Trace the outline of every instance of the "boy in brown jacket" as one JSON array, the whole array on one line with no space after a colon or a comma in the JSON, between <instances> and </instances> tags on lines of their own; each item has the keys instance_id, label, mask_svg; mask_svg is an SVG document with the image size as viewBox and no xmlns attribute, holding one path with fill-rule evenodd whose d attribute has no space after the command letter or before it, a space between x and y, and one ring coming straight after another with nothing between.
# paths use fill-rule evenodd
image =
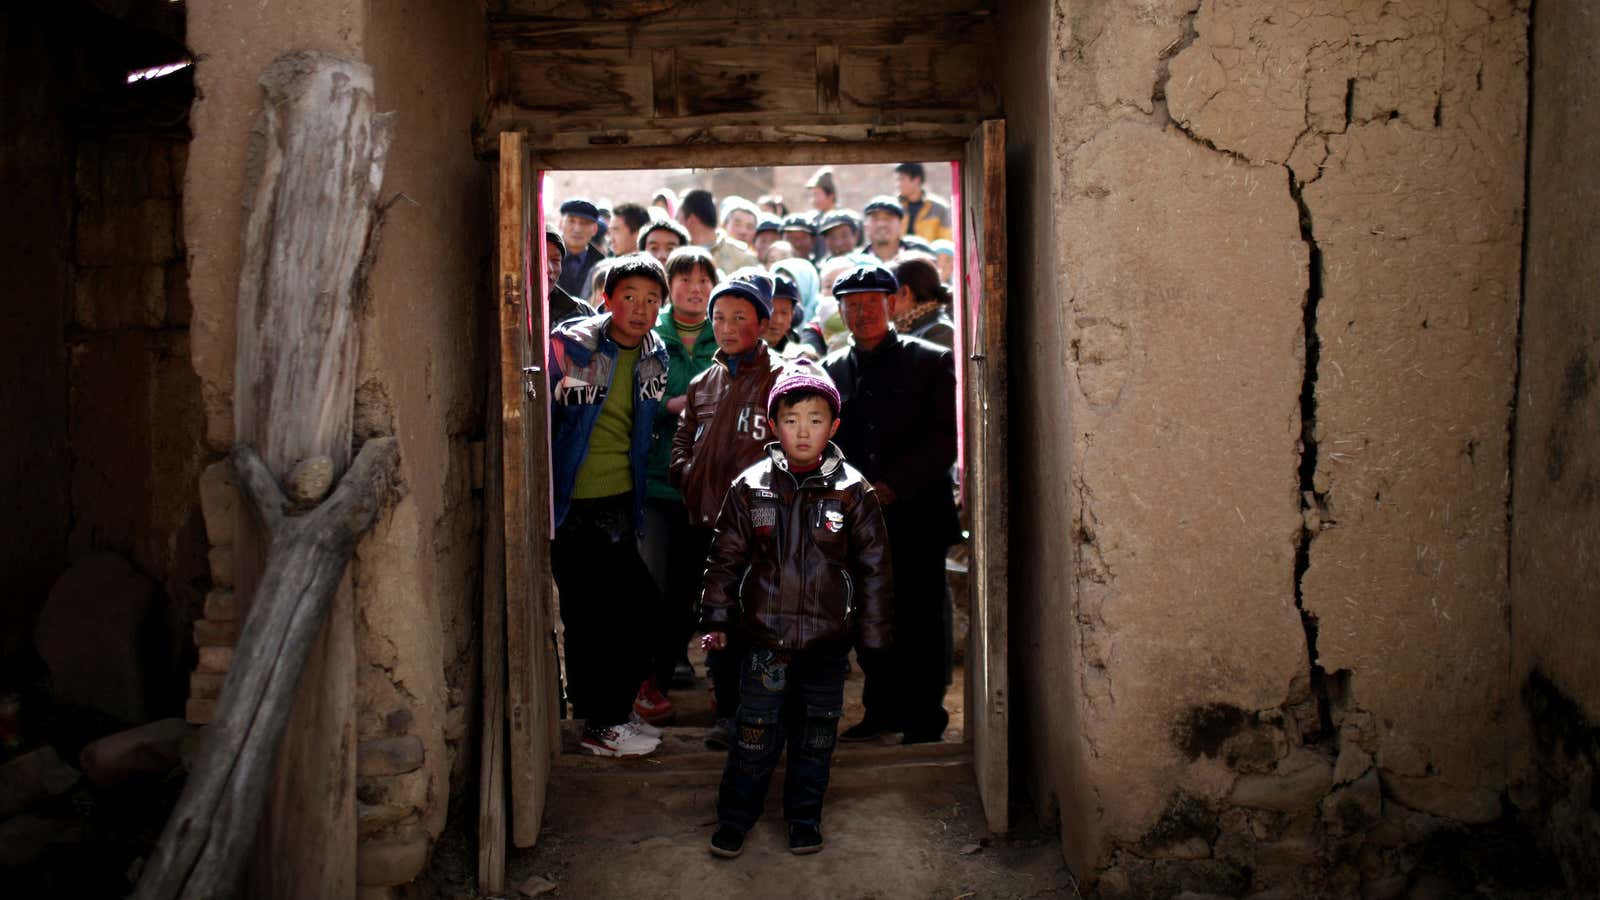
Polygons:
<instances>
[{"instance_id":1,"label":"boy in brown jacket","mask_svg":"<svg viewBox=\"0 0 1600 900\"><path fill-rule=\"evenodd\" d=\"M717 803L718 827L711 839L711 853L725 858L740 855L745 835L759 818L774 769L787 744L788 761L783 800L790 852L802 854L821 850L821 805L827 788L851 645L885 649L892 640L892 578L888 535L877 497L861 473L847 463L831 439L838 427L839 393L821 367L804 359L789 364L769 395L766 409L779 441L766 447L766 457L740 474L728 491L718 521L705 580L701 623L707 647L724 647L728 633L736 629L749 650L742 660L737 735L724 770Z\"/></svg>"}]
</instances>

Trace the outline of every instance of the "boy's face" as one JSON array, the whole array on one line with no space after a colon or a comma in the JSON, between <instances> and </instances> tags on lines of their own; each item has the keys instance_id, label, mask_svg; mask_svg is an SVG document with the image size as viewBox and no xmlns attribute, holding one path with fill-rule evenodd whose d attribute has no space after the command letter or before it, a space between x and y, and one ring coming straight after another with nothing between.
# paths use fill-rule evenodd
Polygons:
<instances>
[{"instance_id":1,"label":"boy's face","mask_svg":"<svg viewBox=\"0 0 1600 900\"><path fill-rule=\"evenodd\" d=\"M728 356L736 356L752 349L760 337L763 325L762 321L758 316L754 304L744 298L723 294L712 314L713 334L718 345Z\"/></svg>"},{"instance_id":2,"label":"boy's face","mask_svg":"<svg viewBox=\"0 0 1600 900\"><path fill-rule=\"evenodd\" d=\"M673 276L670 283L672 308L676 316L688 325L703 320L710 293L714 285L701 266L694 266L686 272Z\"/></svg>"},{"instance_id":3,"label":"boy's face","mask_svg":"<svg viewBox=\"0 0 1600 900\"><path fill-rule=\"evenodd\" d=\"M646 333L656 325L663 297L659 284L652 278L630 275L619 279L605 301L605 309L613 315L609 327L611 339L626 347L638 346Z\"/></svg>"},{"instance_id":4,"label":"boy's face","mask_svg":"<svg viewBox=\"0 0 1600 900\"><path fill-rule=\"evenodd\" d=\"M656 229L647 235L644 250L654 256L664 267L672 251L681 246L681 242L676 234L665 229Z\"/></svg>"},{"instance_id":5,"label":"boy's face","mask_svg":"<svg viewBox=\"0 0 1600 900\"><path fill-rule=\"evenodd\" d=\"M827 402L821 397L812 396L803 398L792 404L779 400L776 427L780 444L792 467L808 468L815 464L836 432L839 424Z\"/></svg>"},{"instance_id":6,"label":"boy's face","mask_svg":"<svg viewBox=\"0 0 1600 900\"><path fill-rule=\"evenodd\" d=\"M617 217L608 226L607 240L614 254L618 256L627 255L637 251L637 232L632 230L625 219Z\"/></svg>"},{"instance_id":7,"label":"boy's face","mask_svg":"<svg viewBox=\"0 0 1600 900\"><path fill-rule=\"evenodd\" d=\"M811 257L814 247L814 239L809 231L798 229L789 229L782 232L782 238L793 246L797 257L807 259Z\"/></svg>"},{"instance_id":8,"label":"boy's face","mask_svg":"<svg viewBox=\"0 0 1600 900\"><path fill-rule=\"evenodd\" d=\"M870 350L883 340L888 331L890 294L882 292L848 293L840 298L841 315L848 329L858 344Z\"/></svg>"},{"instance_id":9,"label":"boy's face","mask_svg":"<svg viewBox=\"0 0 1600 900\"><path fill-rule=\"evenodd\" d=\"M779 232L769 230L755 233L752 246L758 258L764 260L768 249L779 239Z\"/></svg>"},{"instance_id":10,"label":"boy's face","mask_svg":"<svg viewBox=\"0 0 1600 900\"><path fill-rule=\"evenodd\" d=\"M758 223L755 216L745 210L734 210L729 213L725 220L724 226L728 235L748 245L753 241Z\"/></svg>"},{"instance_id":11,"label":"boy's face","mask_svg":"<svg viewBox=\"0 0 1600 900\"><path fill-rule=\"evenodd\" d=\"M850 225L840 224L823 233L822 237L828 256L842 256L854 251L856 240L854 229Z\"/></svg>"},{"instance_id":12,"label":"boy's face","mask_svg":"<svg viewBox=\"0 0 1600 900\"><path fill-rule=\"evenodd\" d=\"M789 331L793 323L794 301L787 297L774 297L772 305L772 313L762 333L762 337L770 344L774 344L785 336Z\"/></svg>"}]
</instances>

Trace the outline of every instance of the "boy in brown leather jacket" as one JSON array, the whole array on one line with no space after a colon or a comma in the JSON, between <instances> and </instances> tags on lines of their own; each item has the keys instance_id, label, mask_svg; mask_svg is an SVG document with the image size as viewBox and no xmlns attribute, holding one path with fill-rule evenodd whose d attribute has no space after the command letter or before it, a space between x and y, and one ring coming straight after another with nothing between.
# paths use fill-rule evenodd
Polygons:
<instances>
[{"instance_id":1,"label":"boy in brown leather jacket","mask_svg":"<svg viewBox=\"0 0 1600 900\"><path fill-rule=\"evenodd\" d=\"M762 809L772 775L787 742L788 760L783 799L790 851L799 855L821 850L821 805L827 788L851 645L885 649L891 642L892 575L888 537L878 499L861 473L847 463L831 439L838 426L839 392L817 364L801 358L788 365L768 396L766 409L779 441L766 447L766 457L740 474L729 489L720 512L706 574L701 621L707 647L723 647L728 631L736 628L749 650L742 662L736 736L721 781L717 804L718 826L710 841L713 855L736 857Z\"/></svg>"}]
</instances>

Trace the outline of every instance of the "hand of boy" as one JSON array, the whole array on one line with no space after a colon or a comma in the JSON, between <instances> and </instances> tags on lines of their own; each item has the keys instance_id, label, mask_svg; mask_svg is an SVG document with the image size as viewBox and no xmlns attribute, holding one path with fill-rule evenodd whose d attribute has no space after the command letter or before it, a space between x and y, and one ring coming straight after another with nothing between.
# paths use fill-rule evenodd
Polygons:
<instances>
[{"instance_id":1,"label":"hand of boy","mask_svg":"<svg viewBox=\"0 0 1600 900\"><path fill-rule=\"evenodd\" d=\"M726 649L727 643L726 635L720 632L713 632L702 635L701 639L701 649L705 651Z\"/></svg>"}]
</instances>

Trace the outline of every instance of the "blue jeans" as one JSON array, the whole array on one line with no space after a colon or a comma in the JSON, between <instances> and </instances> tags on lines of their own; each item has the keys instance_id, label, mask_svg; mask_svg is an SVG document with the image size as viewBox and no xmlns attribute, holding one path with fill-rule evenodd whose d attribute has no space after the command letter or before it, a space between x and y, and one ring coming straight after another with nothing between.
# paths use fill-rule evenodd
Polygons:
<instances>
[{"instance_id":1,"label":"blue jeans","mask_svg":"<svg viewBox=\"0 0 1600 900\"><path fill-rule=\"evenodd\" d=\"M792 824L807 824L820 827L823 796L827 789L848 664L848 647L833 649L814 649L786 655L768 648L752 648L743 661L736 734L721 781L717 804L719 824L749 831L760 816L772 776L787 743L788 757L783 800L785 819Z\"/></svg>"}]
</instances>

